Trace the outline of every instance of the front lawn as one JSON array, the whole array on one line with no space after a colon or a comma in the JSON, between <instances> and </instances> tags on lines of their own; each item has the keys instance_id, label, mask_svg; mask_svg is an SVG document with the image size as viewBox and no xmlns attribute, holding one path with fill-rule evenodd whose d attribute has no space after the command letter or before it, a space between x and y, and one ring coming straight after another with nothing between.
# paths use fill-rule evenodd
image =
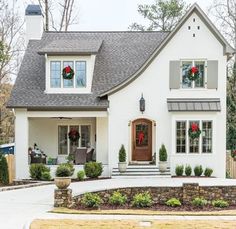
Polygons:
<instances>
[{"instance_id":1,"label":"front lawn","mask_svg":"<svg viewBox=\"0 0 236 229\"><path fill-rule=\"evenodd\" d=\"M236 221L220 221L222 220L212 221L208 220L208 221L183 221L178 220L170 221L165 220L163 221L154 221L143 222L136 220L78 220L71 220L67 219L63 220L55 219L57 220L42 220L38 219L33 221L29 229L59 229L57 228L64 229L68 229L66 228L75 229L102 228L114 228L125 229L129 228L136 229L144 228L157 229L155 228L164 229L193 229L191 228L200 229L232 229L236 228Z\"/></svg>"}]
</instances>

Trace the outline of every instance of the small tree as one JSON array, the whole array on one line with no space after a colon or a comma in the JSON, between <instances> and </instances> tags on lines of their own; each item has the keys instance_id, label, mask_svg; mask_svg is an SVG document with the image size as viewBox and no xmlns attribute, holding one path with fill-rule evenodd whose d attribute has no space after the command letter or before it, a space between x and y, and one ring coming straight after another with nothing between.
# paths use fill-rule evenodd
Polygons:
<instances>
[{"instance_id":1,"label":"small tree","mask_svg":"<svg viewBox=\"0 0 236 229\"><path fill-rule=\"evenodd\" d=\"M1 183L6 185L9 184L9 179L8 166L7 161L5 157L6 156L1 156L0 161L0 181Z\"/></svg>"},{"instance_id":2,"label":"small tree","mask_svg":"<svg viewBox=\"0 0 236 229\"><path fill-rule=\"evenodd\" d=\"M120 149L119 152L119 162L126 162L126 151L123 144L122 144Z\"/></svg>"},{"instance_id":3,"label":"small tree","mask_svg":"<svg viewBox=\"0 0 236 229\"><path fill-rule=\"evenodd\" d=\"M159 151L159 161L163 161L163 162L167 161L167 152L164 144L163 143Z\"/></svg>"}]
</instances>

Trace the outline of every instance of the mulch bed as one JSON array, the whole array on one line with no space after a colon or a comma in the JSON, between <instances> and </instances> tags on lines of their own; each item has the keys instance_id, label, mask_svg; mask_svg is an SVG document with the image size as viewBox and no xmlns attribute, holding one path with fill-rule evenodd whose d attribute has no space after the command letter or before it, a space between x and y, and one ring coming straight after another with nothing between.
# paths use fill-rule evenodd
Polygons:
<instances>
[{"instance_id":1,"label":"mulch bed","mask_svg":"<svg viewBox=\"0 0 236 229\"><path fill-rule=\"evenodd\" d=\"M212 176L211 177L201 176L200 176L171 176L171 178L217 178Z\"/></svg>"},{"instance_id":2,"label":"mulch bed","mask_svg":"<svg viewBox=\"0 0 236 229\"><path fill-rule=\"evenodd\" d=\"M234 205L232 205L226 208L217 208L210 205L207 205L202 208L193 206L191 205L183 205L179 207L170 207L165 205L157 204L153 205L152 207L144 208L137 208L131 207L127 204L123 206L113 206L106 204L108 205L103 204L99 209L100 210L110 210L125 209L129 209L136 210L138 209L147 210L166 211L171 212L169 211L176 212L184 211L195 212L203 211L210 212L214 211L231 210L236 210L236 206ZM73 209L80 210L96 210L94 209L95 208L91 209L81 206L77 205L79 206L73 208Z\"/></svg>"}]
</instances>

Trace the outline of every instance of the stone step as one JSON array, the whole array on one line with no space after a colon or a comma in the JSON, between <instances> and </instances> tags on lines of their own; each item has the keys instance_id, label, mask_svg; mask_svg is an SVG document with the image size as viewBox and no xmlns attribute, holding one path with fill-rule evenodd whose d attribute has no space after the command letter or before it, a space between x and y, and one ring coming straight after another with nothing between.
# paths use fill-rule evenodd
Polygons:
<instances>
[{"instance_id":1,"label":"stone step","mask_svg":"<svg viewBox=\"0 0 236 229\"><path fill-rule=\"evenodd\" d=\"M118 168L113 168L112 171L112 177L115 178L125 178L125 177L129 178L134 177L132 178L143 177L171 177L170 169L168 166L168 169L164 172L160 172L158 167L154 165L139 165L141 166L133 165L128 165L126 172L120 173Z\"/></svg>"}]
</instances>

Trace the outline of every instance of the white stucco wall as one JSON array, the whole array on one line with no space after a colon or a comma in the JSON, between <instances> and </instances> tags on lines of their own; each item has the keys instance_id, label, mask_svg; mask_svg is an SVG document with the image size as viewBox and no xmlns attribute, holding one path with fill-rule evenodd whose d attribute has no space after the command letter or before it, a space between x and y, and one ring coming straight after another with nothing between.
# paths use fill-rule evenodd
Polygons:
<instances>
[{"instance_id":1,"label":"white stucco wall","mask_svg":"<svg viewBox=\"0 0 236 229\"><path fill-rule=\"evenodd\" d=\"M117 155L121 144L124 144L129 156L131 153L131 129L130 121L139 118L146 118L156 122L155 139L154 151L158 152L159 147L163 143L165 144L169 155L168 160L171 166L172 175L176 164L184 164L187 162L193 166L197 163L214 168L214 175L218 177L225 177L226 127L226 58L223 54L223 47L196 14L193 14L186 22L179 31L143 73L134 81L119 91L109 96L110 107L109 108L109 146L108 150L110 155L109 161L113 167L117 167ZM196 155L174 156L175 152L173 146L175 139L172 135L173 125L172 121L176 119L181 115L188 117L193 116L199 119L209 117L215 120L213 128L215 135L213 141L215 151L210 156ZM191 89L187 90L183 89L173 90L169 90L169 61L174 60L180 60L182 59L199 59L218 60L219 85L218 90L212 89ZM167 107L167 98L220 98L222 111L217 113L198 113L190 114L186 113L180 114L176 114L168 112ZM139 102L142 92L146 102L146 111L142 114L139 110ZM188 30L188 26L191 26L192 30ZM200 25L200 31L196 28ZM192 21L195 17L195 22ZM195 32L195 37L192 36Z\"/></svg>"},{"instance_id":2,"label":"white stucco wall","mask_svg":"<svg viewBox=\"0 0 236 229\"><path fill-rule=\"evenodd\" d=\"M16 109L15 112L15 159L15 163L16 179L27 178L29 178L28 161L28 119L26 109Z\"/></svg>"},{"instance_id":3,"label":"white stucco wall","mask_svg":"<svg viewBox=\"0 0 236 229\"><path fill-rule=\"evenodd\" d=\"M96 158L98 162L102 162L104 164L108 164L108 121L107 117L99 117L101 118L96 118L96 154Z\"/></svg>"}]
</instances>

